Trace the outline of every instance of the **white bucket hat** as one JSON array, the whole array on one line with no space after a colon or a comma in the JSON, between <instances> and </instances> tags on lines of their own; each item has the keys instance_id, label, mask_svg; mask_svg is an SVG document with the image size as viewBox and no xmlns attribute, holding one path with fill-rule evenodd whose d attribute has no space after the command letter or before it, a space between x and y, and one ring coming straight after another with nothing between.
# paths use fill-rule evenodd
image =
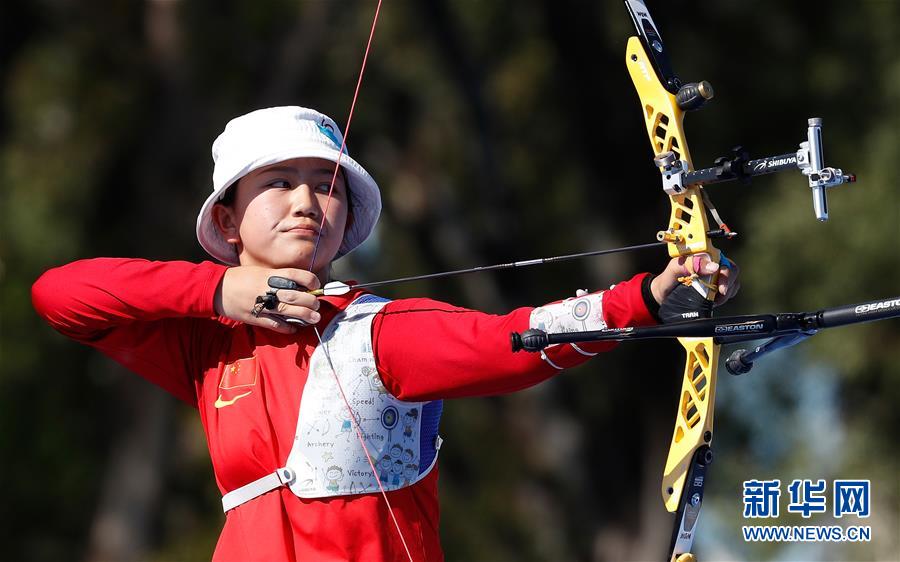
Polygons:
<instances>
[{"instance_id":1,"label":"white bucket hat","mask_svg":"<svg viewBox=\"0 0 900 562\"><path fill-rule=\"evenodd\" d=\"M240 265L235 245L228 243L215 226L212 219L212 207L221 199L228 187L253 170L290 159L308 157L338 162L343 136L336 123L329 117L314 110L295 106L285 106L257 110L231 120L212 145L212 153L214 164L212 193L204 203L198 216L196 230L199 243L212 256L229 265ZM362 166L350 157L345 149L340 161L347 178L353 220L346 232L336 257L341 257L359 246L373 231L382 207L379 188L374 180Z\"/></svg>"}]
</instances>

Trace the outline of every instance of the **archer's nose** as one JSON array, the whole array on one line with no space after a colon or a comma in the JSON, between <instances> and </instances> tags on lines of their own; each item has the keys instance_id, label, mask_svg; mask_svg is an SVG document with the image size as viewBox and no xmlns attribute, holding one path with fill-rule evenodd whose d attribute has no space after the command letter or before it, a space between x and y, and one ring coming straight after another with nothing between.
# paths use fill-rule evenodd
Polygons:
<instances>
[{"instance_id":1,"label":"archer's nose","mask_svg":"<svg viewBox=\"0 0 900 562\"><path fill-rule=\"evenodd\" d=\"M318 218L320 214L320 209L317 198L312 187L306 184L301 184L294 188L291 193L291 212L292 216L300 216L314 218Z\"/></svg>"}]
</instances>

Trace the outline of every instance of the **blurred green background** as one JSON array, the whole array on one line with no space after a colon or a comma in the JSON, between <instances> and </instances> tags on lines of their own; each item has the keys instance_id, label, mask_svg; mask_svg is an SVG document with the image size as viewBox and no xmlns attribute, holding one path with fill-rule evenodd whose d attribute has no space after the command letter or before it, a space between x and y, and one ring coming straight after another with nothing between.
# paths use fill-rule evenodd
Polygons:
<instances>
[{"instance_id":1,"label":"blurred green background","mask_svg":"<svg viewBox=\"0 0 900 562\"><path fill-rule=\"evenodd\" d=\"M375 4L371 1L203 0L107 1L40 0L0 4L0 358L0 472L4 489L0 513L3 560L209 560L223 519L197 414L100 355L51 332L31 309L29 287L46 268L93 255L205 260L193 234L196 214L211 187L210 144L229 118L256 108L284 104L310 105L345 122ZM381 184L386 207L376 237L337 266L341 277L370 280L651 241L670 213L642 126L640 107L624 66L624 47L633 27L621 2L394 0L384 5L348 146ZM806 180L797 173L713 187L710 194L739 238L721 246L743 269L743 291L727 313L806 310L896 295L900 273L900 203L896 183L900 127L900 4L894 0L796 2L712 0L650 3L680 77L713 82L717 99L685 121L695 165L707 165L739 143L758 156L793 151L805 137L807 117L823 116L826 162L858 174L860 182L830 191L831 221L815 221ZM660 560L668 544L672 517L663 509L659 485L684 364L677 344L671 341L629 344L536 388L509 396L446 403L441 469L442 535L448 560ZM720 376L714 462L696 548L702 560L900 560L900 322L891 321L831 331L763 362L747 377ZM753 544L741 539L743 480L776 478L871 479L872 517L838 523L872 525L872 542L859 544ZM665 254L650 252L384 289L387 297L428 296L495 313L542 303L664 267ZM830 515L802 519L784 514L776 524L833 524Z\"/></svg>"}]
</instances>

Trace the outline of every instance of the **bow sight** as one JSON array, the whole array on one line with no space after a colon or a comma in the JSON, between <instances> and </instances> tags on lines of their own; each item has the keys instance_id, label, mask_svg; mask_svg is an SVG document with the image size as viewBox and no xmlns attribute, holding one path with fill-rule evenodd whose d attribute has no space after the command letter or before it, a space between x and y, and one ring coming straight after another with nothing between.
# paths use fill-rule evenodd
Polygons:
<instances>
[{"instance_id":1,"label":"bow sight","mask_svg":"<svg viewBox=\"0 0 900 562\"><path fill-rule=\"evenodd\" d=\"M856 182L854 174L846 174L839 168L824 166L821 118L809 118L806 139L795 152L749 160L748 153L741 147L732 148L732 156L717 158L713 167L690 171L686 161L678 159L673 151L667 151L657 155L653 160L662 173L664 191L669 195L682 194L689 186L699 186L734 180L749 183L750 177L798 168L805 175L812 190L814 210L818 221L828 220L827 200L825 190L842 184ZM679 93L696 85L690 84L682 87ZM657 235L661 241L667 238L664 232Z\"/></svg>"}]
</instances>

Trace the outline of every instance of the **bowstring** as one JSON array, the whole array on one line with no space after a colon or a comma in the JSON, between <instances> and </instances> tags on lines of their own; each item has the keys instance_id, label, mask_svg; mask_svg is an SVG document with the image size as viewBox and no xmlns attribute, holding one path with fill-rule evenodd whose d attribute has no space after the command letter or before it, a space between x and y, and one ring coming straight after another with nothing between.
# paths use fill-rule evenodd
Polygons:
<instances>
[{"instance_id":1,"label":"bowstring","mask_svg":"<svg viewBox=\"0 0 900 562\"><path fill-rule=\"evenodd\" d=\"M366 458L371 469L373 477L378 485L380 492L386 503L393 522L401 541L409 561L413 562L413 558L385 490L377 473L373 458L365 442L365 439L354 411L350 405L331 358L327 346L324 342L317 327L313 325L313 329L320 343L320 347L324 353L330 368L335 378L339 392L347 408L357 437L365 453Z\"/></svg>"},{"instance_id":2,"label":"bowstring","mask_svg":"<svg viewBox=\"0 0 900 562\"><path fill-rule=\"evenodd\" d=\"M313 254L310 266L310 271L313 268L317 255L318 248L326 222L328 209L329 209L340 168L341 162L346 149L346 142L350 132L350 128L367 63L368 57L376 28L382 2L382 0L378 0L363 59L343 135L338 157L335 163L335 167L331 181L319 231L314 246ZM348 191L349 197L349 186L345 186Z\"/></svg>"},{"instance_id":3,"label":"bowstring","mask_svg":"<svg viewBox=\"0 0 900 562\"><path fill-rule=\"evenodd\" d=\"M380 12L382 0L378 0L375 11L358 78L344 130L342 141L328 193L318 234L316 238L309 270L313 271L322 234L325 230L327 216L340 168L342 159L346 149L346 144L360 90ZM409 547L387 494L377 474L373 459L354 411L348 400L325 343L317 327L313 325L313 330L325 355L343 401L347 409L358 440L364 451L374 479L385 502L408 559L410 562L414 562ZM349 199L349 186L345 186L347 193Z\"/></svg>"}]
</instances>

